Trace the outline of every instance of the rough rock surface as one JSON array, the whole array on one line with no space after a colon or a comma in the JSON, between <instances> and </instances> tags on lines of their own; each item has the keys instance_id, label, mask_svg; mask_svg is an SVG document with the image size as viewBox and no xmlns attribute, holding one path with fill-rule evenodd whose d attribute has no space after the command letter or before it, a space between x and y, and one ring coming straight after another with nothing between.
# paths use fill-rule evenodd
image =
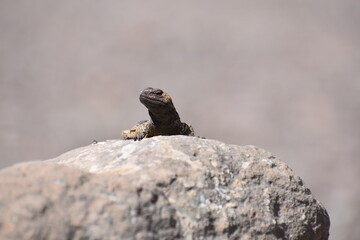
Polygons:
<instances>
[{"instance_id":1,"label":"rough rock surface","mask_svg":"<svg viewBox=\"0 0 360 240\"><path fill-rule=\"evenodd\" d=\"M46 240L59 239L105 240L120 239L320 239L327 239L330 224L328 214L324 208L311 194L309 189L304 186L301 179L288 167L268 152L253 146L242 146L228 145L218 141L182 136L148 138L139 142L118 140L101 142L73 150L52 160L19 164L0 171L0 239Z\"/></svg>"}]
</instances>

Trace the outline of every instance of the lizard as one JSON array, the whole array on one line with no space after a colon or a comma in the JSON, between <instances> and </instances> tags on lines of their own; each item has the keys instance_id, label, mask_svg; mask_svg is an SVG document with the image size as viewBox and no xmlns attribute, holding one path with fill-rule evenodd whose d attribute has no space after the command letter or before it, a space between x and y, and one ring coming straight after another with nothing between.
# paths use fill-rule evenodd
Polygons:
<instances>
[{"instance_id":1,"label":"lizard","mask_svg":"<svg viewBox=\"0 0 360 240\"><path fill-rule=\"evenodd\" d=\"M147 108L151 119L147 120L141 121L134 126L129 130L125 130L121 133L124 139L142 140L144 138L149 138L154 136L165 135L181 135L194 136L194 131L191 125L181 122L179 115L176 110L172 102L170 95L160 89L158 89L149 87L141 91L139 99L142 104Z\"/></svg>"}]
</instances>

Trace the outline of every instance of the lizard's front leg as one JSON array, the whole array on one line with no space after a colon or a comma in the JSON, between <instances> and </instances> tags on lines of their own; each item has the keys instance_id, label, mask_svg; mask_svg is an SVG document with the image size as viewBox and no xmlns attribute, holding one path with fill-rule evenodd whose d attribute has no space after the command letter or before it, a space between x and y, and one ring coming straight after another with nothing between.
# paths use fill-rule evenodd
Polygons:
<instances>
[{"instance_id":1,"label":"lizard's front leg","mask_svg":"<svg viewBox=\"0 0 360 240\"><path fill-rule=\"evenodd\" d=\"M124 139L133 139L134 141L141 140L149 135L151 122L148 120L144 120L146 121L142 121L137 124L129 130L126 130L122 132L122 135Z\"/></svg>"}]
</instances>

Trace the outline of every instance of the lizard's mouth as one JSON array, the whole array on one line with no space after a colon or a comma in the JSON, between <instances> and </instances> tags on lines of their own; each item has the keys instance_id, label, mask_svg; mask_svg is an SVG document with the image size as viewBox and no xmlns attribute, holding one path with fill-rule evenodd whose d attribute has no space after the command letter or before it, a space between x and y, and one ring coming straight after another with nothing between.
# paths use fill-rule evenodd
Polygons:
<instances>
[{"instance_id":1,"label":"lizard's mouth","mask_svg":"<svg viewBox=\"0 0 360 240\"><path fill-rule=\"evenodd\" d=\"M159 99L157 99L151 98L145 95L140 95L140 102L144 104L147 107L154 107L165 106L166 104L162 101Z\"/></svg>"}]
</instances>

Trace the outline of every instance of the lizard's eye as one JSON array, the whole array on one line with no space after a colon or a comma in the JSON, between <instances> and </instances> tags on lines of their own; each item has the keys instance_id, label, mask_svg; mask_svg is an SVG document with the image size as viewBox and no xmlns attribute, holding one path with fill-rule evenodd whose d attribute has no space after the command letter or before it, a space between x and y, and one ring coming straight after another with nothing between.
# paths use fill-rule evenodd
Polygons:
<instances>
[{"instance_id":1,"label":"lizard's eye","mask_svg":"<svg viewBox=\"0 0 360 240\"><path fill-rule=\"evenodd\" d=\"M163 93L163 91L162 90L159 90L155 91L155 94L160 95L164 94Z\"/></svg>"}]
</instances>

